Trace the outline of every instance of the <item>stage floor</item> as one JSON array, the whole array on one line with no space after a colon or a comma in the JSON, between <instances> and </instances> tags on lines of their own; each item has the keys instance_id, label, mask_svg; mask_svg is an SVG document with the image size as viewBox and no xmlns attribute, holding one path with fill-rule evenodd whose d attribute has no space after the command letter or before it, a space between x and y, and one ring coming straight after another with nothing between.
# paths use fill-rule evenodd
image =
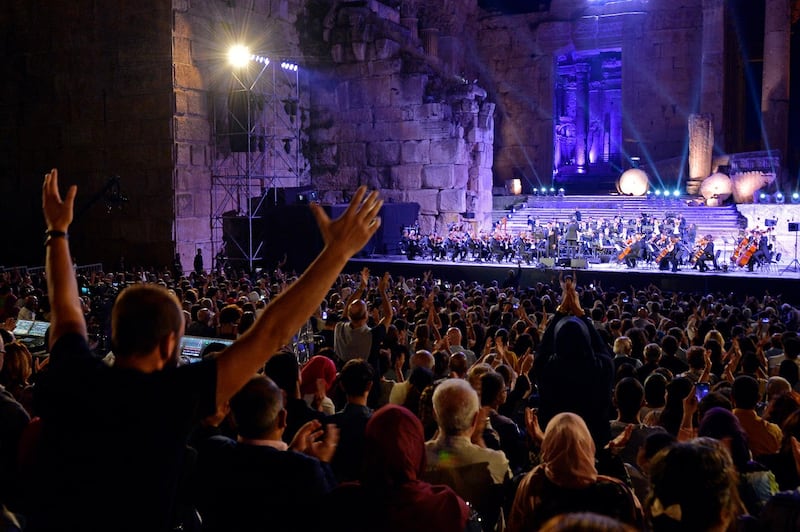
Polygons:
<instances>
[{"instance_id":1,"label":"stage floor","mask_svg":"<svg viewBox=\"0 0 800 532\"><path fill-rule=\"evenodd\" d=\"M782 294L784 302L800 305L800 268L788 269L789 263L785 262L751 272L746 269L735 268L728 271L710 271L702 273L689 267L683 267L677 272L663 271L644 265L628 269L624 264L610 263L589 263L587 268L544 267L540 265L521 265L521 285L532 285L538 282L553 282L562 273L574 273L579 284L600 283L605 288L628 289L632 286L638 289L653 284L663 291L676 291L700 293L735 293L740 299L748 295L763 296L766 290L772 295ZM495 280L500 284L508 276L509 270L517 270L517 263L485 263L438 261L420 259L408 260L404 255L374 255L370 257L351 259L346 270L353 273L366 266L376 276L387 270L394 276L417 277L430 270L434 276L454 282L465 280L485 283Z\"/></svg>"}]
</instances>

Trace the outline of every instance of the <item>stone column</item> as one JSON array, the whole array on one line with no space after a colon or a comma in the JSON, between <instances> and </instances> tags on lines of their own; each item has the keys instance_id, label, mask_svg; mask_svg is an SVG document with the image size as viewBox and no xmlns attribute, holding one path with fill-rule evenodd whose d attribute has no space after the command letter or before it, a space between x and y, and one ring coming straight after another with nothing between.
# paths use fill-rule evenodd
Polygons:
<instances>
[{"instance_id":1,"label":"stone column","mask_svg":"<svg viewBox=\"0 0 800 532\"><path fill-rule=\"evenodd\" d=\"M724 0L703 0L703 20L701 70L701 99L698 111L704 114L710 114L714 123L714 136L722 147L724 145L723 132L723 100L720 96L725 92L724 30L725 22Z\"/></svg>"},{"instance_id":2,"label":"stone column","mask_svg":"<svg viewBox=\"0 0 800 532\"><path fill-rule=\"evenodd\" d=\"M779 150L784 161L787 155L788 141L789 93L790 29L790 0L766 0L765 13L764 59L763 66L761 111L765 133L764 148Z\"/></svg>"},{"instance_id":3,"label":"stone column","mask_svg":"<svg viewBox=\"0 0 800 532\"><path fill-rule=\"evenodd\" d=\"M576 140L575 157L576 155L576 164L579 170L586 168L588 162L587 143L589 108L589 87L588 83L589 65L584 63L575 64L576 80L576 114L575 118Z\"/></svg>"},{"instance_id":4,"label":"stone column","mask_svg":"<svg viewBox=\"0 0 800 532\"><path fill-rule=\"evenodd\" d=\"M688 121L689 137L689 179L687 183L687 192L694 195L699 193L701 182L711 174L712 157L714 142L714 130L713 119L710 114L691 114Z\"/></svg>"}]
</instances>

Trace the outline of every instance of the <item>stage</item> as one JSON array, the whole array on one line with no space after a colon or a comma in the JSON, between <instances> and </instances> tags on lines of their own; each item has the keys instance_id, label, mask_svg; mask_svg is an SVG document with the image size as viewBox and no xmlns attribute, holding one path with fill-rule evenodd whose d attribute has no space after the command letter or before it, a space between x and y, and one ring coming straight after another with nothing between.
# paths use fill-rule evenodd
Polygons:
<instances>
[{"instance_id":1,"label":"stage","mask_svg":"<svg viewBox=\"0 0 800 532\"><path fill-rule=\"evenodd\" d=\"M521 286L533 285L539 282L554 282L560 274L575 273L579 284L600 283L603 288L629 289L633 286L638 289L652 284L666 292L678 291L694 293L735 293L739 299L748 295L763 296L766 290L772 295L782 294L784 302L800 305L800 271L787 270L789 261L750 271L735 268L728 271L710 271L702 273L689 267L683 267L677 272L663 271L641 264L635 268L628 268L624 264L610 263L588 263L586 268L579 269L521 264ZM387 271L394 276L421 277L423 273L430 270L435 277L454 282L462 281L487 283L496 280L500 285L511 270L519 268L516 263L491 263L436 261L417 258L411 261L402 255L373 255L369 257L351 259L345 271L353 273L367 266L375 276Z\"/></svg>"}]
</instances>

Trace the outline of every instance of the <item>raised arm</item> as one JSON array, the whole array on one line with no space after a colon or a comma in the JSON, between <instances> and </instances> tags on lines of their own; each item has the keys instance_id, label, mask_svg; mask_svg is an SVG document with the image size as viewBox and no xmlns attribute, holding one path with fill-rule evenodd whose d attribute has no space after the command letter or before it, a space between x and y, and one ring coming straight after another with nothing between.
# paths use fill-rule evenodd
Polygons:
<instances>
[{"instance_id":1,"label":"raised arm","mask_svg":"<svg viewBox=\"0 0 800 532\"><path fill-rule=\"evenodd\" d=\"M72 264L67 235L69 227L73 219L73 207L78 187L74 185L67 190L66 196L62 199L58 186L58 174L56 169L52 169L45 177L42 194L43 212L47 226L46 253L46 268L48 292L51 308L50 344L51 348L59 338L67 333L77 333L87 338L86 323L82 312L76 277Z\"/></svg>"},{"instance_id":2,"label":"raised arm","mask_svg":"<svg viewBox=\"0 0 800 532\"><path fill-rule=\"evenodd\" d=\"M298 280L271 302L253 326L218 357L217 404L227 401L281 347L286 344L316 309L348 260L364 246L380 225L380 220L377 216L382 204L375 191L366 196L366 188L360 186L344 215L332 222L319 205L311 206L325 243L324 249Z\"/></svg>"},{"instance_id":3,"label":"raised arm","mask_svg":"<svg viewBox=\"0 0 800 532\"><path fill-rule=\"evenodd\" d=\"M386 329L391 325L394 314L393 308L387 291L391 278L389 272L385 272L379 283L379 291L382 302L381 306L382 318L380 322Z\"/></svg>"}]
</instances>

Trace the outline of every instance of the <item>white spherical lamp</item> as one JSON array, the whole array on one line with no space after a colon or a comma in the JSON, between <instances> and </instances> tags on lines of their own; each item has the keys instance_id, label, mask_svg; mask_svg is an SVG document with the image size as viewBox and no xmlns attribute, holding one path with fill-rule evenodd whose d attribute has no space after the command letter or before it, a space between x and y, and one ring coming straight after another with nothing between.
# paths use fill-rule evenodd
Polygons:
<instances>
[{"instance_id":1,"label":"white spherical lamp","mask_svg":"<svg viewBox=\"0 0 800 532\"><path fill-rule=\"evenodd\" d=\"M632 168L623 172L618 181L618 189L621 194L635 196L642 196L646 194L649 186L649 180L647 175L643 170L636 168Z\"/></svg>"},{"instance_id":2,"label":"white spherical lamp","mask_svg":"<svg viewBox=\"0 0 800 532\"><path fill-rule=\"evenodd\" d=\"M700 194L707 200L715 198L722 202L729 198L732 192L732 180L725 174L717 172L706 178L703 181L700 188Z\"/></svg>"}]
</instances>

